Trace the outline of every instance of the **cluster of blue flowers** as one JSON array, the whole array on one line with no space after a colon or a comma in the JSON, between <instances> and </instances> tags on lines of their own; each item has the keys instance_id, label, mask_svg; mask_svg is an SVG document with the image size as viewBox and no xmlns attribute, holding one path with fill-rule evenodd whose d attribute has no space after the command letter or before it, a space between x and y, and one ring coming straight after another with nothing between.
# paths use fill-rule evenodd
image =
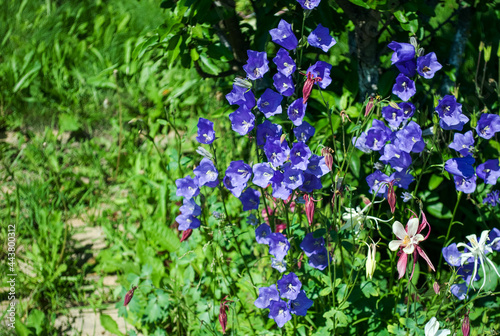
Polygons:
<instances>
[{"instance_id":1,"label":"cluster of blue flowers","mask_svg":"<svg viewBox=\"0 0 500 336\"><path fill-rule=\"evenodd\" d=\"M467 293L472 281L472 283L481 279L476 268L486 261L482 258L477 261L480 265L474 263L475 259L471 257L464 256L470 249L464 247L464 251L459 251L457 244L454 243L442 249L442 253L444 258L449 265L456 268L457 275L462 278L464 282L452 284L450 290L459 300L463 300L467 297ZM500 230L494 227L488 234L487 239L484 237L485 242L479 242L479 247L483 250L484 256L493 251L500 251ZM466 246L471 247L473 246L469 241ZM491 243L486 244L486 240Z\"/></svg>"},{"instance_id":2,"label":"cluster of blue flowers","mask_svg":"<svg viewBox=\"0 0 500 336\"><path fill-rule=\"evenodd\" d=\"M393 50L392 62L400 71L392 92L405 102L397 104L392 103L382 108L382 114L388 126L382 121L374 119L371 128L352 140L355 147L366 153L374 151L380 152L380 161L384 164L389 165L395 172L388 176L378 169L366 178L371 193L375 193L379 196L387 198L388 188L392 184L406 190L414 178L410 173L412 161L410 153L420 153L425 149L425 143L422 137L423 131L417 123L411 120L415 112L415 106L408 100L416 93L415 82L409 78L417 74L426 79L433 78L436 71L443 67L437 61L436 55L432 52L424 56L416 56L414 44L392 42L387 46ZM471 166L474 162L472 155L474 148L474 137L471 130L464 134L456 133L453 142L448 146L457 151L462 157L448 160L445 164L445 170L452 174L454 179L457 190L466 193L472 193L476 187L476 176L480 177L488 184L495 184L500 174L499 159L488 160L475 169ZM435 110L439 117L439 125L444 130L462 131L469 118L462 113L462 106L453 95L446 95L439 102ZM477 124L476 131L477 135L485 139L490 139L495 133L500 131L500 116L492 114L482 114ZM495 193L488 195L484 202L496 203ZM406 201L412 198L406 191L402 197ZM385 167L378 163L376 167Z\"/></svg>"}]
</instances>

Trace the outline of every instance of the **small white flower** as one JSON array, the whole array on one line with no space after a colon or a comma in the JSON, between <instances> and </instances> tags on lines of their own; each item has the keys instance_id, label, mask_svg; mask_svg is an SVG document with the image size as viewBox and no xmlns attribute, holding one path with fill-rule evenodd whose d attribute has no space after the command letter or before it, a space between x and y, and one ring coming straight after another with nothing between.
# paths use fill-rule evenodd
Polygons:
<instances>
[{"instance_id":1,"label":"small white flower","mask_svg":"<svg viewBox=\"0 0 500 336\"><path fill-rule=\"evenodd\" d=\"M500 278L500 275L492 261L486 256L487 253L491 253L492 251L491 245L495 244L496 242L500 240L500 237L495 238L490 244L486 244L488 238L489 230L484 230L481 234L479 242L477 240L477 236L474 234L466 236L472 246L469 246L464 243L458 243L456 247L464 247L469 251L467 252L464 250L461 255L461 262L462 266L470 257L474 258L474 266L473 273L471 279L475 279L477 272L478 261L480 262L483 273L483 283L480 288L480 290L484 287L486 280L486 272L484 262L487 261Z\"/></svg>"},{"instance_id":2,"label":"small white flower","mask_svg":"<svg viewBox=\"0 0 500 336\"><path fill-rule=\"evenodd\" d=\"M361 210L359 206L355 208L345 208L346 211L342 214L342 219L346 222L341 228L341 230L349 229L354 229L355 234L358 234L362 225L366 222L367 226L372 229L372 219L376 224L378 230L378 221L385 222L392 220L392 218L387 220L383 220L372 216L368 216L363 213L370 207L371 203L367 205Z\"/></svg>"},{"instance_id":3,"label":"small white flower","mask_svg":"<svg viewBox=\"0 0 500 336\"><path fill-rule=\"evenodd\" d=\"M412 254L419 242L424 240L424 235L417 233L419 222L418 218L413 218L408 221L407 227L407 231L399 221L395 221L393 225L393 231L396 236L400 240L394 240L389 243L390 250L395 251L401 247L406 254Z\"/></svg>"},{"instance_id":4,"label":"small white flower","mask_svg":"<svg viewBox=\"0 0 500 336\"><path fill-rule=\"evenodd\" d=\"M373 277L374 272L376 268L376 243L369 244L365 242L365 243L368 247L367 257L366 262L366 275L367 279L372 279Z\"/></svg>"},{"instance_id":5,"label":"small white flower","mask_svg":"<svg viewBox=\"0 0 500 336\"><path fill-rule=\"evenodd\" d=\"M437 317L432 317L427 323L425 326L424 330L425 332L425 336L445 336L450 334L452 332L448 329L443 329L439 330L439 323L436 318Z\"/></svg>"}]
</instances>

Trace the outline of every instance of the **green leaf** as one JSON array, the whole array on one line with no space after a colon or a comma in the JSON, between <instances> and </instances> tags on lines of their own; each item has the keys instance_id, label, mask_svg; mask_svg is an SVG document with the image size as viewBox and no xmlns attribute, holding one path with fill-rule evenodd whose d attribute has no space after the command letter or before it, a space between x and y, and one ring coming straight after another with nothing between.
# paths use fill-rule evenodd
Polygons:
<instances>
[{"instance_id":1,"label":"green leaf","mask_svg":"<svg viewBox=\"0 0 500 336\"><path fill-rule=\"evenodd\" d=\"M27 326L34 328L35 328L36 332L37 335L41 335L42 331L43 331L45 322L45 314L41 311L37 309L33 309L30 313L28 317L26 322Z\"/></svg>"},{"instance_id":2,"label":"green leaf","mask_svg":"<svg viewBox=\"0 0 500 336\"><path fill-rule=\"evenodd\" d=\"M452 217L452 215L451 211L440 202L439 203L435 203L430 205L426 208L429 213L435 217L441 219L448 219Z\"/></svg>"},{"instance_id":3,"label":"green leaf","mask_svg":"<svg viewBox=\"0 0 500 336\"><path fill-rule=\"evenodd\" d=\"M213 74L218 75L220 71L214 63L204 54L200 54L200 59L202 62Z\"/></svg>"},{"instance_id":4,"label":"green leaf","mask_svg":"<svg viewBox=\"0 0 500 336\"><path fill-rule=\"evenodd\" d=\"M394 15L399 22L402 23L407 23L408 21L406 17L402 11L400 10L395 12L394 11Z\"/></svg>"},{"instance_id":5,"label":"green leaf","mask_svg":"<svg viewBox=\"0 0 500 336\"><path fill-rule=\"evenodd\" d=\"M113 334L121 336L125 335L119 331L118 325L116 321L110 316L105 314L101 314L100 317L100 322L103 328L107 331Z\"/></svg>"},{"instance_id":6,"label":"green leaf","mask_svg":"<svg viewBox=\"0 0 500 336\"><path fill-rule=\"evenodd\" d=\"M369 281L365 282L362 282L361 285L361 290L366 297L369 298L370 296L374 296L374 297L379 295L378 291L373 282Z\"/></svg>"},{"instance_id":7,"label":"green leaf","mask_svg":"<svg viewBox=\"0 0 500 336\"><path fill-rule=\"evenodd\" d=\"M331 291L331 287L325 287L327 288L323 288L319 293L320 296L326 296L330 294L332 290Z\"/></svg>"},{"instance_id":8,"label":"green leaf","mask_svg":"<svg viewBox=\"0 0 500 336\"><path fill-rule=\"evenodd\" d=\"M433 174L430 179L428 185L428 189L432 191L438 187L444 179L443 177L439 175Z\"/></svg>"},{"instance_id":9,"label":"green leaf","mask_svg":"<svg viewBox=\"0 0 500 336\"><path fill-rule=\"evenodd\" d=\"M80 124L78 120L75 116L74 114L70 114L64 113L59 115L59 132L71 131L75 131L79 129L80 128Z\"/></svg>"},{"instance_id":10,"label":"green leaf","mask_svg":"<svg viewBox=\"0 0 500 336\"><path fill-rule=\"evenodd\" d=\"M351 155L351 160L350 164L351 170L353 174L356 178L359 178L360 173L360 169L361 165L360 158L358 155L354 154Z\"/></svg>"}]
</instances>

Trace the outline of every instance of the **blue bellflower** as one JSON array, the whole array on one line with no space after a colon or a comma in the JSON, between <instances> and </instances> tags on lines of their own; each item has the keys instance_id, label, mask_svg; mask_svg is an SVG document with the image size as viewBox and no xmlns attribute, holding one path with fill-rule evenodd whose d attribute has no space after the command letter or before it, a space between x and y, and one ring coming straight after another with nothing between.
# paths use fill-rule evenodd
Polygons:
<instances>
[{"instance_id":1,"label":"blue bellflower","mask_svg":"<svg viewBox=\"0 0 500 336\"><path fill-rule=\"evenodd\" d=\"M256 136L257 144L258 146L262 146L266 143L266 139L270 137L273 138L280 138L282 134L282 129L281 125L275 124L265 119L263 123L258 125L257 127Z\"/></svg>"},{"instance_id":2,"label":"blue bellflower","mask_svg":"<svg viewBox=\"0 0 500 336\"><path fill-rule=\"evenodd\" d=\"M305 121L303 121L301 125L293 129L293 132L297 140L306 143L315 133L315 128Z\"/></svg>"},{"instance_id":3,"label":"blue bellflower","mask_svg":"<svg viewBox=\"0 0 500 336\"><path fill-rule=\"evenodd\" d=\"M483 200L483 204L485 204L487 203L494 207L500 204L500 192L499 190L495 190L488 194L487 195ZM500 242L498 245L500 246ZM490 240L492 240L491 237Z\"/></svg>"},{"instance_id":4,"label":"blue bellflower","mask_svg":"<svg viewBox=\"0 0 500 336\"><path fill-rule=\"evenodd\" d=\"M291 28L291 24L282 19L279 23L277 28L269 30L269 32L272 38L272 41L286 49L291 50L295 49L298 45L298 41L293 32Z\"/></svg>"},{"instance_id":5,"label":"blue bellflower","mask_svg":"<svg viewBox=\"0 0 500 336\"><path fill-rule=\"evenodd\" d=\"M478 136L479 136L485 139L491 139L496 132L500 132L500 116L495 114L489 114L484 113L481 116L477 124L476 129Z\"/></svg>"},{"instance_id":6,"label":"blue bellflower","mask_svg":"<svg viewBox=\"0 0 500 336\"><path fill-rule=\"evenodd\" d=\"M190 176L186 176L185 178L181 178L176 180L176 184L177 188L176 195L182 197L186 197L184 198L190 199L198 195L199 193L199 189L198 182L196 178L194 179Z\"/></svg>"},{"instance_id":7,"label":"blue bellflower","mask_svg":"<svg viewBox=\"0 0 500 336\"><path fill-rule=\"evenodd\" d=\"M310 149L305 143L301 142L295 142L292 147L290 154L290 160L294 169L306 170L308 166L309 162L309 158L310 158L312 154Z\"/></svg>"},{"instance_id":8,"label":"blue bellflower","mask_svg":"<svg viewBox=\"0 0 500 336\"><path fill-rule=\"evenodd\" d=\"M254 301L254 305L258 308L264 309L269 308L271 301L278 301L280 300L279 293L275 284L272 285L268 287L261 287L257 290L259 290L259 295L255 302Z\"/></svg>"},{"instance_id":9,"label":"blue bellflower","mask_svg":"<svg viewBox=\"0 0 500 336\"><path fill-rule=\"evenodd\" d=\"M300 281L295 273L292 272L286 275L283 275L281 279L277 281L278 289L281 297L290 300L295 300L299 294L302 285Z\"/></svg>"},{"instance_id":10,"label":"blue bellflower","mask_svg":"<svg viewBox=\"0 0 500 336\"><path fill-rule=\"evenodd\" d=\"M454 139L453 141L448 147L453 149L460 153L463 156L471 156L474 149L474 143L473 132L469 131L464 134L456 133L454 135Z\"/></svg>"},{"instance_id":11,"label":"blue bellflower","mask_svg":"<svg viewBox=\"0 0 500 336\"><path fill-rule=\"evenodd\" d=\"M497 181L500 176L500 171L499 160L498 158L496 159L492 159L485 162L477 166L476 170L477 176L484 180L486 184L494 185L498 182Z\"/></svg>"},{"instance_id":12,"label":"blue bellflower","mask_svg":"<svg viewBox=\"0 0 500 336\"><path fill-rule=\"evenodd\" d=\"M286 322L287 322L292 319L290 311L286 302L281 300L277 301L272 300L269 307L270 311L268 317L274 319L277 324L279 328L282 328Z\"/></svg>"},{"instance_id":13,"label":"blue bellflower","mask_svg":"<svg viewBox=\"0 0 500 336\"><path fill-rule=\"evenodd\" d=\"M446 95L439 101L438 105L435 110L438 114L440 118L439 122L441 127L445 130L455 130L462 131L463 127L469 120L469 118L462 114L462 105L456 101L455 97L451 95Z\"/></svg>"},{"instance_id":14,"label":"blue bellflower","mask_svg":"<svg viewBox=\"0 0 500 336\"><path fill-rule=\"evenodd\" d=\"M300 316L306 316L307 312L308 309L313 305L313 301L308 298L307 297L304 291L305 290L301 290L298 295L296 299L289 302L289 305L291 313Z\"/></svg>"},{"instance_id":15,"label":"blue bellflower","mask_svg":"<svg viewBox=\"0 0 500 336\"><path fill-rule=\"evenodd\" d=\"M400 72L406 76L411 77L415 75L417 66L415 58L415 50L414 46L408 43L400 43L393 41L387 46L394 51L394 52L391 58L392 64L396 66Z\"/></svg>"},{"instance_id":16,"label":"blue bellflower","mask_svg":"<svg viewBox=\"0 0 500 336\"><path fill-rule=\"evenodd\" d=\"M251 50L247 50L248 59L246 64L243 67L243 68L247 74L247 76L250 80L254 80L262 78L264 74L268 72L269 68L268 63L267 56L266 52L259 52Z\"/></svg>"},{"instance_id":17,"label":"blue bellflower","mask_svg":"<svg viewBox=\"0 0 500 336\"><path fill-rule=\"evenodd\" d=\"M245 105L250 111L256 104L255 97L252 90L244 87L233 84L233 90L225 96L230 105L236 105L240 106Z\"/></svg>"},{"instance_id":18,"label":"blue bellflower","mask_svg":"<svg viewBox=\"0 0 500 336\"><path fill-rule=\"evenodd\" d=\"M275 257L278 261L282 261L285 257L290 247L290 244L287 238L282 234L278 232L277 233L273 233L269 235L269 253Z\"/></svg>"},{"instance_id":19,"label":"blue bellflower","mask_svg":"<svg viewBox=\"0 0 500 336\"><path fill-rule=\"evenodd\" d=\"M254 127L255 117L253 113L248 109L244 106L240 106L237 110L230 114L229 113L229 118L231 122L232 129L236 132L241 135L245 135L249 133Z\"/></svg>"},{"instance_id":20,"label":"blue bellflower","mask_svg":"<svg viewBox=\"0 0 500 336\"><path fill-rule=\"evenodd\" d=\"M317 7L319 4L321 0L297 0L297 2L301 5L304 10L311 10Z\"/></svg>"},{"instance_id":21,"label":"blue bellflower","mask_svg":"<svg viewBox=\"0 0 500 336\"><path fill-rule=\"evenodd\" d=\"M269 245L271 239L270 237L272 233L271 229L269 225L264 223L257 227L255 230L256 239L257 243L262 244Z\"/></svg>"},{"instance_id":22,"label":"blue bellflower","mask_svg":"<svg viewBox=\"0 0 500 336\"><path fill-rule=\"evenodd\" d=\"M183 201L183 206L180 207L181 214L184 215L191 215L196 217L200 215L201 213L201 207L193 200L195 199L190 199L184 198Z\"/></svg>"},{"instance_id":23,"label":"blue bellflower","mask_svg":"<svg viewBox=\"0 0 500 336\"><path fill-rule=\"evenodd\" d=\"M330 73L332 66L331 64L321 61L317 61L314 65L310 66L307 70L307 73L311 73L313 75L313 79L318 77L322 79L316 83L322 89L326 89L327 85L328 87L332 81L331 76L330 78Z\"/></svg>"},{"instance_id":24,"label":"blue bellflower","mask_svg":"<svg viewBox=\"0 0 500 336\"><path fill-rule=\"evenodd\" d=\"M257 105L258 109L264 114L267 119L274 115L282 113L282 108L281 104L283 96L268 88L265 91L258 100Z\"/></svg>"},{"instance_id":25,"label":"blue bellflower","mask_svg":"<svg viewBox=\"0 0 500 336\"><path fill-rule=\"evenodd\" d=\"M215 139L214 123L209 120L203 118L199 118L198 125L198 130L196 139L199 143L204 144L212 144Z\"/></svg>"},{"instance_id":26,"label":"blue bellflower","mask_svg":"<svg viewBox=\"0 0 500 336\"><path fill-rule=\"evenodd\" d=\"M278 72L279 72L283 75L288 77L292 75L295 71L296 69L296 65L292 58L290 56L288 51L282 48L280 48L275 57L272 61L276 64Z\"/></svg>"},{"instance_id":27,"label":"blue bellflower","mask_svg":"<svg viewBox=\"0 0 500 336\"><path fill-rule=\"evenodd\" d=\"M295 87L291 76L287 76L279 72L273 76L273 84L277 90L280 94L287 97L292 96L295 90Z\"/></svg>"},{"instance_id":28,"label":"blue bellflower","mask_svg":"<svg viewBox=\"0 0 500 336\"><path fill-rule=\"evenodd\" d=\"M290 104L290 105L287 110L288 116L289 118L295 126L299 126L302 124L304 116L305 116L305 111L307 106L308 105L303 103L303 98L299 98Z\"/></svg>"},{"instance_id":29,"label":"blue bellflower","mask_svg":"<svg viewBox=\"0 0 500 336\"><path fill-rule=\"evenodd\" d=\"M403 74L401 72L396 78L396 82L393 87L392 89L392 93L394 94L404 101L408 101L416 92L415 84L413 80L412 80Z\"/></svg>"},{"instance_id":30,"label":"blue bellflower","mask_svg":"<svg viewBox=\"0 0 500 336\"><path fill-rule=\"evenodd\" d=\"M423 77L427 79L430 79L434 77L435 72L436 72L442 68L442 66L437 60L436 53L432 52L428 54L417 58L417 70L419 74Z\"/></svg>"},{"instance_id":31,"label":"blue bellflower","mask_svg":"<svg viewBox=\"0 0 500 336\"><path fill-rule=\"evenodd\" d=\"M263 148L266 156L268 160L275 168L279 167L283 165L287 159L290 152L290 150L286 141L287 140L281 141L280 137L274 138L268 137L266 142Z\"/></svg>"},{"instance_id":32,"label":"blue bellflower","mask_svg":"<svg viewBox=\"0 0 500 336\"><path fill-rule=\"evenodd\" d=\"M324 52L328 52L329 49L336 44L336 40L330 36L330 33L328 29L320 24L318 24L317 28L311 32L307 39L308 43L312 46L320 49L324 51Z\"/></svg>"},{"instance_id":33,"label":"blue bellflower","mask_svg":"<svg viewBox=\"0 0 500 336\"><path fill-rule=\"evenodd\" d=\"M199 186L207 186L211 188L215 188L219 184L218 175L218 171L215 166L211 160L207 158L203 158L199 166L194 169L194 173L198 180Z\"/></svg>"},{"instance_id":34,"label":"blue bellflower","mask_svg":"<svg viewBox=\"0 0 500 336\"><path fill-rule=\"evenodd\" d=\"M271 181L271 179L274 175L274 170L267 161L264 163L258 163L253 165L253 172L254 176L252 182L256 185L262 188L267 188Z\"/></svg>"},{"instance_id":35,"label":"blue bellflower","mask_svg":"<svg viewBox=\"0 0 500 336\"><path fill-rule=\"evenodd\" d=\"M247 188L241 195L239 198L243 206L243 211L256 210L258 209L260 201L260 192L256 190L251 188Z\"/></svg>"}]
</instances>

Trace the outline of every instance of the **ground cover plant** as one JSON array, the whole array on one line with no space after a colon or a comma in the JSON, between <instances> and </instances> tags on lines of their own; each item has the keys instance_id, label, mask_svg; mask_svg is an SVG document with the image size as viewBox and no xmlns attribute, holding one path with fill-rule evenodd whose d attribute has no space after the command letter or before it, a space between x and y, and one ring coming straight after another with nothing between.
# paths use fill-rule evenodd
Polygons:
<instances>
[{"instance_id":1,"label":"ground cover plant","mask_svg":"<svg viewBox=\"0 0 500 336\"><path fill-rule=\"evenodd\" d=\"M492 8L482 4L443 2L444 9L416 3L283 1L265 7L262 2L216 3L197 1L150 3L163 11L166 21L151 32L139 32L127 39L132 57L118 58L100 73L105 79L99 91L79 82L86 103L94 109L91 115L75 113L54 99L51 106L63 109L40 134L22 117L22 109L37 103L32 97L53 97L35 88L42 86L35 67L24 76L9 77L13 85L2 85L2 90L13 90L17 97L4 100L9 112L2 121L18 131L15 145L2 144L3 218L17 225L20 247L15 255L27 265L20 273L19 295L30 298L20 303L14 331L25 336L70 332L54 322L74 304L100 310L112 304L127 323L127 335L164 335L496 335L500 327L499 273L500 227L498 182L500 143L499 89L496 79L486 73L487 65L500 58L500 45L476 44L476 64L442 56L474 43L447 41L468 31L441 33L453 17L474 8L477 21ZM86 217L87 225L101 226L107 245L91 257L75 245L69 220ZM120 284L110 292L87 279L86 274L116 275ZM110 334L125 334L111 317L102 312L100 322ZM112 104L113 117L100 127L99 105ZM129 19L117 20L116 32L123 31ZM97 42L101 25L93 23ZM65 15L65 5L53 7ZM89 209L101 210L89 218ZM236 10L242 22L234 21ZM418 20L423 12L429 20Z\"/></svg>"}]
</instances>

